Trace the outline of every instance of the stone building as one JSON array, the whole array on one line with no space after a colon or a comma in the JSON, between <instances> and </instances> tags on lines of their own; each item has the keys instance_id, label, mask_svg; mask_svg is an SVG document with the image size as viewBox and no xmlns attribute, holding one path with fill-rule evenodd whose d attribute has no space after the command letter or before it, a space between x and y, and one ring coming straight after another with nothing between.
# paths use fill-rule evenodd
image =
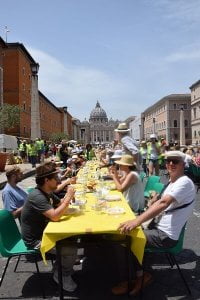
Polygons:
<instances>
[{"instance_id":1,"label":"stone building","mask_svg":"<svg viewBox=\"0 0 200 300\"><path fill-rule=\"evenodd\" d=\"M191 91L191 118L192 136L192 144L199 145L200 143L200 80L199 80L196 82L190 87Z\"/></svg>"},{"instance_id":2,"label":"stone building","mask_svg":"<svg viewBox=\"0 0 200 300\"><path fill-rule=\"evenodd\" d=\"M141 139L141 116L135 116L129 123L130 132L130 136L135 139L140 141Z\"/></svg>"},{"instance_id":3,"label":"stone building","mask_svg":"<svg viewBox=\"0 0 200 300\"><path fill-rule=\"evenodd\" d=\"M180 127L180 113L183 109L184 120L185 142L187 144L191 144L191 94L171 94L161 99L153 105L145 110L141 116L142 123L141 121L141 137L148 140L150 136L150 134L155 133L158 138L164 137L167 143L176 141L180 144L180 132L182 125Z\"/></svg>"},{"instance_id":4,"label":"stone building","mask_svg":"<svg viewBox=\"0 0 200 300\"><path fill-rule=\"evenodd\" d=\"M111 118L109 121L105 111L101 106L98 100L95 107L92 111L91 111L89 119L89 121L85 120L79 124L80 136L80 141L83 143L100 144L104 144L111 143L114 139L114 129L118 126L119 122L119 120L115 121Z\"/></svg>"}]
</instances>

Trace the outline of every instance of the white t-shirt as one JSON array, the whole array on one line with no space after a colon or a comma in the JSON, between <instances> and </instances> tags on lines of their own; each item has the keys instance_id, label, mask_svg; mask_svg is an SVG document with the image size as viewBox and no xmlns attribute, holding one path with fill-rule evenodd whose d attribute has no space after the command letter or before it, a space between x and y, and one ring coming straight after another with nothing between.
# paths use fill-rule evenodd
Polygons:
<instances>
[{"instance_id":1,"label":"white t-shirt","mask_svg":"<svg viewBox=\"0 0 200 300\"><path fill-rule=\"evenodd\" d=\"M156 227L161 230L167 234L171 239L178 240L181 230L191 214L193 210L194 202L193 203L184 208L179 209L162 215ZM176 207L181 206L192 201L192 200L196 198L196 193L194 185L192 181L186 176L182 176L173 183L169 184L163 193L163 195L169 195L176 199L169 207L167 207L165 211Z\"/></svg>"}]
</instances>

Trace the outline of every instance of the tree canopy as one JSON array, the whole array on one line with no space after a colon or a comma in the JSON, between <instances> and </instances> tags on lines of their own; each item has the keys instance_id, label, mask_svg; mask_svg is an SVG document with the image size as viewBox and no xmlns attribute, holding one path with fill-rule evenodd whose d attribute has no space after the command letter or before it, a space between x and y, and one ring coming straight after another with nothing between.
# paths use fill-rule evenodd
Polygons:
<instances>
[{"instance_id":1,"label":"tree canopy","mask_svg":"<svg viewBox=\"0 0 200 300\"><path fill-rule=\"evenodd\" d=\"M12 128L18 125L19 125L20 121L20 108L18 105L4 104L0 108L0 128L3 129L7 129Z\"/></svg>"}]
</instances>

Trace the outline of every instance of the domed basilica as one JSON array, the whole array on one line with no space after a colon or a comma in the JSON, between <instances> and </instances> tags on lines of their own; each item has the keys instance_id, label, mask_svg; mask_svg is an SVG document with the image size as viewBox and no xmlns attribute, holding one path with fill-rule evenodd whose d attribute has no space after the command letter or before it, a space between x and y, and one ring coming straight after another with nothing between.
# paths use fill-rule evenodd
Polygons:
<instances>
[{"instance_id":1,"label":"domed basilica","mask_svg":"<svg viewBox=\"0 0 200 300\"><path fill-rule=\"evenodd\" d=\"M100 105L99 101L97 101L95 108L91 111L89 119L89 121L85 120L79 124L80 128L80 139L82 143L100 144L104 144L111 143L114 139L114 129L118 126L119 122L119 120L115 121L111 118L112 119L108 120L107 115L105 111Z\"/></svg>"}]
</instances>

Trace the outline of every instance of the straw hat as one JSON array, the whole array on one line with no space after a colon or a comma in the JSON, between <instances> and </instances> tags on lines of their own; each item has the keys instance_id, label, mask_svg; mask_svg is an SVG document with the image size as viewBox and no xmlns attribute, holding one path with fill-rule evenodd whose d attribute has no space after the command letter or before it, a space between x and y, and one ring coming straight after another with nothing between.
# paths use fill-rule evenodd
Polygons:
<instances>
[{"instance_id":1,"label":"straw hat","mask_svg":"<svg viewBox=\"0 0 200 300\"><path fill-rule=\"evenodd\" d=\"M133 156L129 155L122 155L121 159L114 162L116 163L116 164L129 166L133 166L135 165L136 167L136 163L134 161Z\"/></svg>"},{"instance_id":2,"label":"straw hat","mask_svg":"<svg viewBox=\"0 0 200 300\"><path fill-rule=\"evenodd\" d=\"M131 130L128 128L126 123L121 123L119 124L117 129L114 130L117 132L127 132Z\"/></svg>"}]
</instances>

